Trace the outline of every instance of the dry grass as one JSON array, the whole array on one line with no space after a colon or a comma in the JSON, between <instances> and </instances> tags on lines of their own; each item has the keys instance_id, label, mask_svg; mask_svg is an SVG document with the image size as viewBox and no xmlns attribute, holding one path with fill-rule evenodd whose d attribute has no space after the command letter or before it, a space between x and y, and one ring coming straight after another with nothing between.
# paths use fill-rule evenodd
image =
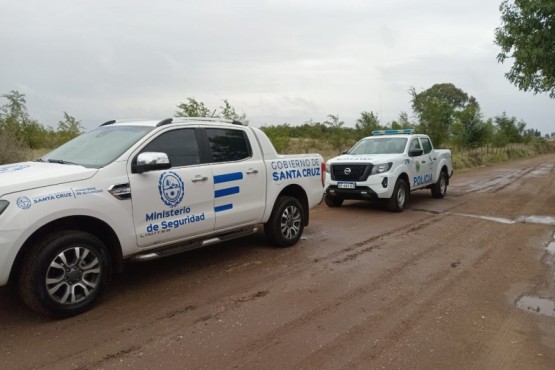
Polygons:
<instances>
[{"instance_id":1,"label":"dry grass","mask_svg":"<svg viewBox=\"0 0 555 370\"><path fill-rule=\"evenodd\" d=\"M549 144L540 146L533 144L510 144L503 148L498 148L486 147L469 150L458 150L452 149L452 157L454 169L458 170L483 166L489 164L502 162L514 159L530 157L550 151L555 151L555 144ZM348 150L354 143L345 143L344 147L341 151L336 149L328 142L322 140L299 138L289 138L284 150L279 153L284 154L315 153L320 153L326 161L340 154L344 150Z\"/></svg>"}]
</instances>

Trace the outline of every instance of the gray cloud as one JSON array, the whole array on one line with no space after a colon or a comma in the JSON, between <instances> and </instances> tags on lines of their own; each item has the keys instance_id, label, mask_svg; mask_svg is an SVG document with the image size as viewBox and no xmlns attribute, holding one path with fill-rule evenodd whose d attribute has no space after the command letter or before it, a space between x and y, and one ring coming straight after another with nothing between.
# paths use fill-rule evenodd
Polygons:
<instances>
[{"instance_id":1,"label":"gray cloud","mask_svg":"<svg viewBox=\"0 0 555 370\"><path fill-rule=\"evenodd\" d=\"M26 94L31 117L54 127L66 111L77 118L89 129L110 118L159 118L173 115L177 105L193 96L214 109L227 98L237 110L246 113L252 124L302 123L312 119L323 122L328 114L337 114L350 126L363 111L375 111L384 123L396 119L401 111L411 113L408 88L425 89L436 83L451 82L478 99L487 118L505 112L525 120L529 127L551 133L555 106L549 98L520 92L502 76L509 66L497 64L493 33L499 22L498 2L471 0L464 2L394 0L386 2L348 1L200 1L78 1L74 0L26 1L4 0L2 4L3 21L0 25L0 93L16 90Z\"/></svg>"}]
</instances>

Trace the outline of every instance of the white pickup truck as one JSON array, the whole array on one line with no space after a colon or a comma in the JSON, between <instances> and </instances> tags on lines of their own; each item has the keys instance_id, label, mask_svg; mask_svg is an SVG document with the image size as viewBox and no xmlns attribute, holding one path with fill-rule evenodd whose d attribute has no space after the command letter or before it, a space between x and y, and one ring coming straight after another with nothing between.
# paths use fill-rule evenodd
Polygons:
<instances>
[{"instance_id":1,"label":"white pickup truck","mask_svg":"<svg viewBox=\"0 0 555 370\"><path fill-rule=\"evenodd\" d=\"M108 284L113 270L121 271L123 260L160 257L254 233L261 223L270 242L279 247L291 246L297 242L309 220L309 209L322 201L325 170L325 163L319 154L279 156L266 135L259 129L242 125L236 121L196 118L170 118L160 121L108 121L97 128L81 135L35 161L0 166L0 286L14 281L25 303L40 314L56 317L72 316L90 308Z\"/></svg>"},{"instance_id":2,"label":"white pickup truck","mask_svg":"<svg viewBox=\"0 0 555 370\"><path fill-rule=\"evenodd\" d=\"M372 200L387 200L389 209L396 212L402 212L411 191L419 189L431 189L432 196L436 198L443 198L446 193L449 180L453 172L451 154L449 149L434 149L430 138L426 135L416 134L410 129L403 130L379 130L373 131L373 136L364 138L355 144L346 154L330 159L327 163L327 169L325 189L325 203L331 207L340 207L345 199Z\"/></svg>"}]
</instances>

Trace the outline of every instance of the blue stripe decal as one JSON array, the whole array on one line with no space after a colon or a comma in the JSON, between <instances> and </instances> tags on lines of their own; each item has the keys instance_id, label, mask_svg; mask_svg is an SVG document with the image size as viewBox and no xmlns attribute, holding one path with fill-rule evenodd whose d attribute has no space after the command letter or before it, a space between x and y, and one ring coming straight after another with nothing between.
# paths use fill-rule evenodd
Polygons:
<instances>
[{"instance_id":1,"label":"blue stripe decal","mask_svg":"<svg viewBox=\"0 0 555 370\"><path fill-rule=\"evenodd\" d=\"M231 204L226 204L224 205L215 207L214 209L216 213L219 212L229 210L233 208L233 205Z\"/></svg>"},{"instance_id":2,"label":"blue stripe decal","mask_svg":"<svg viewBox=\"0 0 555 370\"><path fill-rule=\"evenodd\" d=\"M233 172L235 173L231 173L219 175L214 176L214 183L216 184L233 181L242 180L243 178L243 173L241 172Z\"/></svg>"},{"instance_id":3,"label":"blue stripe decal","mask_svg":"<svg viewBox=\"0 0 555 370\"><path fill-rule=\"evenodd\" d=\"M215 193L215 198L223 197L226 196L234 194L238 194L240 191L239 185L234 187L227 188L216 190Z\"/></svg>"}]
</instances>

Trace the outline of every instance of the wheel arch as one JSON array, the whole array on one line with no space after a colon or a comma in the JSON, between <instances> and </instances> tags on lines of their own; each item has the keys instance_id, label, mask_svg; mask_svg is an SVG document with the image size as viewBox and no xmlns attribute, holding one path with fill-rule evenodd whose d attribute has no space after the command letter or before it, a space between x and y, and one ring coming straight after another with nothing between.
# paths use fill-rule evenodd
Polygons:
<instances>
[{"instance_id":1,"label":"wheel arch","mask_svg":"<svg viewBox=\"0 0 555 370\"><path fill-rule=\"evenodd\" d=\"M441 168L440 173L445 172L446 176L446 182L448 186L449 184L450 179L448 167L445 163Z\"/></svg>"},{"instance_id":2,"label":"wheel arch","mask_svg":"<svg viewBox=\"0 0 555 370\"><path fill-rule=\"evenodd\" d=\"M309 222L309 213L308 198L306 193L304 189L300 186L296 184L292 184L287 186L280 192L276 198L276 201L279 197L286 196L290 196L296 198L301 204L303 208L303 212L304 226L308 226Z\"/></svg>"},{"instance_id":3,"label":"wheel arch","mask_svg":"<svg viewBox=\"0 0 555 370\"><path fill-rule=\"evenodd\" d=\"M123 260L121 244L114 230L106 222L90 216L70 216L54 220L42 226L29 236L19 251L16 257L10 273L10 282L14 282L21 267L25 256L30 249L44 236L53 232L63 230L76 230L86 232L100 239L108 249L111 257L114 270L120 272L123 267Z\"/></svg>"},{"instance_id":4,"label":"wheel arch","mask_svg":"<svg viewBox=\"0 0 555 370\"><path fill-rule=\"evenodd\" d=\"M408 174L405 172L401 172L397 178L398 179L403 179L406 183L408 187L409 192L410 193L406 195L410 195L411 187L411 182L410 182ZM393 187L394 186L397 180L395 180L395 182L393 183Z\"/></svg>"}]
</instances>

